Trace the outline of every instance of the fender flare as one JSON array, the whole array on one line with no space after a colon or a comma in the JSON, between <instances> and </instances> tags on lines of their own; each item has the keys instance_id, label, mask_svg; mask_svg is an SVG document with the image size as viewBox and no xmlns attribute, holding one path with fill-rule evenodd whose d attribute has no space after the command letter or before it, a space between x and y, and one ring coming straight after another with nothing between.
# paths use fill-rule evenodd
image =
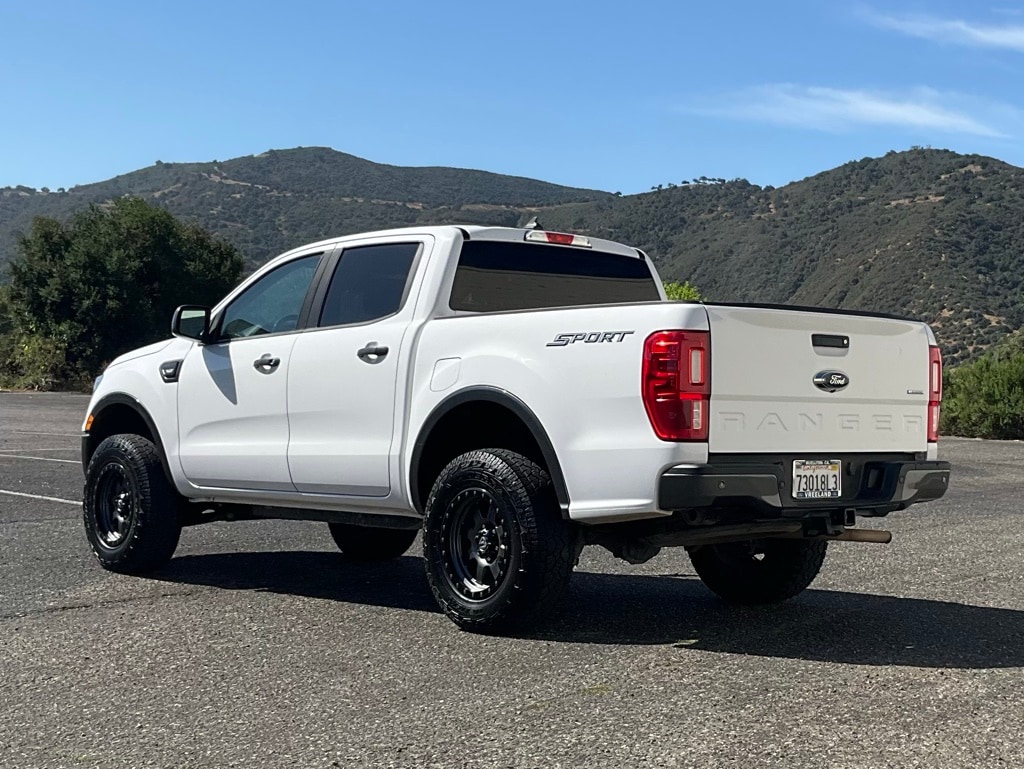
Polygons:
<instances>
[{"instance_id":1,"label":"fender flare","mask_svg":"<svg viewBox=\"0 0 1024 769\"><path fill-rule=\"evenodd\" d=\"M427 500L419 498L419 468L423 450L428 438L439 421L454 409L467 403L482 401L502 406L514 414L524 423L539 447L547 468L563 517L568 519L570 499L562 470L552 443L540 420L522 399L507 391L493 386L473 386L453 393L438 404L423 422L413 446L409 473L410 495L416 509L422 510Z\"/></svg>"},{"instance_id":2,"label":"fender flare","mask_svg":"<svg viewBox=\"0 0 1024 769\"><path fill-rule=\"evenodd\" d=\"M112 393L100 399L90 411L91 416L97 417L110 406L125 406L132 410L143 420L149 430L158 451L162 467L169 482L174 485L173 477L171 473L160 433L151 415L138 399L124 393ZM89 432L83 432L81 438L81 446L83 473L87 471L89 461L96 448L93 444L93 439Z\"/></svg>"}]
</instances>

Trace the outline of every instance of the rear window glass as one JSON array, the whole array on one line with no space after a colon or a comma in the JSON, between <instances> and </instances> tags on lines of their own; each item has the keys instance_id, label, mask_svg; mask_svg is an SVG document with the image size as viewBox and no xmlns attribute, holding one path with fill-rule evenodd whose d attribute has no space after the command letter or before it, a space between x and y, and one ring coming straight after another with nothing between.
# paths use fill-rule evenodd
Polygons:
<instances>
[{"instance_id":1,"label":"rear window glass","mask_svg":"<svg viewBox=\"0 0 1024 769\"><path fill-rule=\"evenodd\" d=\"M343 252L331 280L319 322L321 327L369 322L396 313L401 307L412 264L419 249L419 243L385 244L346 248Z\"/></svg>"},{"instance_id":2,"label":"rear window glass","mask_svg":"<svg viewBox=\"0 0 1024 769\"><path fill-rule=\"evenodd\" d=\"M660 299L656 283L644 259L575 248L526 243L483 241L469 241L463 244L450 299L450 307L457 311L490 312L655 300Z\"/></svg>"}]
</instances>

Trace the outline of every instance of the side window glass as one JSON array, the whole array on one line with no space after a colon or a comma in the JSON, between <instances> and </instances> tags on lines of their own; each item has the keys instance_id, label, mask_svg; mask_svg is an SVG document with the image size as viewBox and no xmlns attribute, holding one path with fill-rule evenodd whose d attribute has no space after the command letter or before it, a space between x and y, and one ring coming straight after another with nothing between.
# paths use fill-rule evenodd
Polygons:
<instances>
[{"instance_id":1,"label":"side window glass","mask_svg":"<svg viewBox=\"0 0 1024 769\"><path fill-rule=\"evenodd\" d=\"M238 296L226 309L221 325L221 338L229 339L290 331L296 328L303 303L315 273L321 254L315 254L296 259L276 269L264 276Z\"/></svg>"},{"instance_id":2,"label":"side window glass","mask_svg":"<svg viewBox=\"0 0 1024 769\"><path fill-rule=\"evenodd\" d=\"M318 325L322 327L366 322L382 318L395 313L401 308L411 267L420 247L418 243L405 243L355 247L344 249L331 280Z\"/></svg>"}]
</instances>

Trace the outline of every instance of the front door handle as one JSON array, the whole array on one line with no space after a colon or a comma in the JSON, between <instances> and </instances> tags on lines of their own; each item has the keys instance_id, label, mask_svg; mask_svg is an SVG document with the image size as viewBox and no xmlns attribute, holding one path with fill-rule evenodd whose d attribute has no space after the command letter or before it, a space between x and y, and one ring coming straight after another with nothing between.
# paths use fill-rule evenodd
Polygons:
<instances>
[{"instance_id":1,"label":"front door handle","mask_svg":"<svg viewBox=\"0 0 1024 769\"><path fill-rule=\"evenodd\" d=\"M253 364L255 369L264 373L272 373L280 364L280 359L272 356L268 353L255 360Z\"/></svg>"},{"instance_id":2,"label":"front door handle","mask_svg":"<svg viewBox=\"0 0 1024 769\"><path fill-rule=\"evenodd\" d=\"M374 341L369 343L357 352L357 356L365 362L373 364L381 362L385 358L389 351L387 346L379 345Z\"/></svg>"}]
</instances>

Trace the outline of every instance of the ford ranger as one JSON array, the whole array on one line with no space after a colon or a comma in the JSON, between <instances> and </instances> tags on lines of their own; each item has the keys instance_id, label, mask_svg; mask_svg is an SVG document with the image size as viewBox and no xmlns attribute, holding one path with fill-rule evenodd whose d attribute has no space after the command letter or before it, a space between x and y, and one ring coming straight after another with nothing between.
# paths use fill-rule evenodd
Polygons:
<instances>
[{"instance_id":1,"label":"ford ranger","mask_svg":"<svg viewBox=\"0 0 1024 769\"><path fill-rule=\"evenodd\" d=\"M631 563L643 563L664 547L685 546L701 581L728 602L767 603L794 597L816 578L830 541L888 542L889 532L856 527L858 517L878 517L945 494L950 466L936 458L943 369L938 348L927 324L874 314L756 305L668 302L652 261L640 250L601 239L532 229L444 226L394 230L337 238L298 248L270 261L213 308L186 305L175 311L171 338L120 356L98 378L83 426L84 526L101 566L130 574L156 569L173 556L182 527L220 519L285 518L324 521L343 556L355 562L394 558L408 551L421 530L427 581L442 611L462 628L492 632L530 624L559 606L583 546L597 544Z\"/></svg>"}]
</instances>

